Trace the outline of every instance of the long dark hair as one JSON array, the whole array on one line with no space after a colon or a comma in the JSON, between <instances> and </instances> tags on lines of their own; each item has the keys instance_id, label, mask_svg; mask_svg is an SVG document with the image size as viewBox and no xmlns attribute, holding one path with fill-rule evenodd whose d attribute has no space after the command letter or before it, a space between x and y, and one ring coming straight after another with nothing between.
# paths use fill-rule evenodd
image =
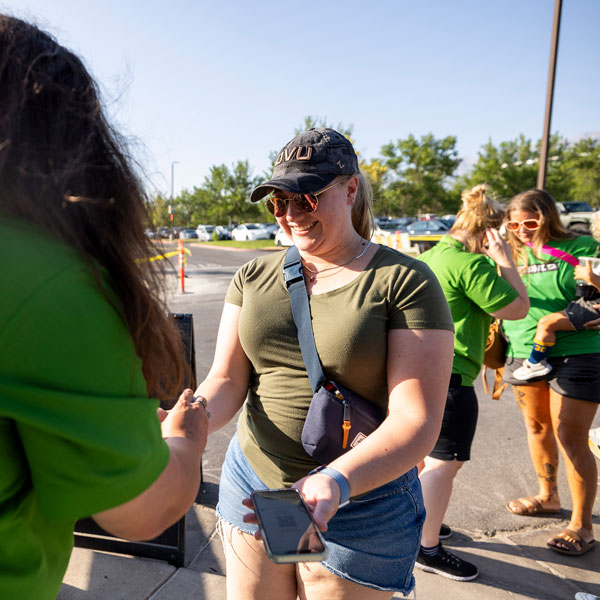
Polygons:
<instances>
[{"instance_id":1,"label":"long dark hair","mask_svg":"<svg viewBox=\"0 0 600 600\"><path fill-rule=\"evenodd\" d=\"M6 214L37 224L60 240L76 249L86 261L102 289L101 266L109 273L111 285L122 303L117 308L131 334L138 354L142 360L149 394L162 399L171 399L177 396L185 368L179 335L173 322L167 315L162 293L163 276L146 259L156 253L144 232L146 217L145 197L140 180L134 171L123 140L105 119L96 85L79 58L35 26L10 16L0 15L0 210Z\"/></svg>"}]
</instances>

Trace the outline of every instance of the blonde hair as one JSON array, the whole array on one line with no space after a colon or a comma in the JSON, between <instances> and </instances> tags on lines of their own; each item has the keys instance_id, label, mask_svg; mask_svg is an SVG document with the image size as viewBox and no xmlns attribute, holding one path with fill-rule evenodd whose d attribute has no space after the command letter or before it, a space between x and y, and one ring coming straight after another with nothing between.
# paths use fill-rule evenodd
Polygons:
<instances>
[{"instance_id":1,"label":"blonde hair","mask_svg":"<svg viewBox=\"0 0 600 600\"><path fill-rule=\"evenodd\" d=\"M356 175L358 178L358 187L356 196L352 208L352 221L354 228L360 236L368 240L372 237L375 228L373 206L373 195L371 186L367 178L360 170Z\"/></svg>"},{"instance_id":2,"label":"blonde hair","mask_svg":"<svg viewBox=\"0 0 600 600\"><path fill-rule=\"evenodd\" d=\"M475 252L478 250L478 236L490 228L498 228L502 224L504 217L504 211L501 205L497 201L486 195L487 187L485 184L480 184L469 190L464 190L461 195L462 201L462 207L459 211L455 222L450 231L450 234L461 232L468 234L464 242L468 251Z\"/></svg>"}]
</instances>

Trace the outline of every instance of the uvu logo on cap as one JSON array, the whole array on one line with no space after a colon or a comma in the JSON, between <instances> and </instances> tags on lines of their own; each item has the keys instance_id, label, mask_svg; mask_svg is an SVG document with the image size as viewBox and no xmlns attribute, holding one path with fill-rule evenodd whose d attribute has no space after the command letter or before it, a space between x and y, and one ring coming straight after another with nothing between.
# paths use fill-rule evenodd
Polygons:
<instances>
[{"instance_id":1,"label":"uvu logo on cap","mask_svg":"<svg viewBox=\"0 0 600 600\"><path fill-rule=\"evenodd\" d=\"M355 151L348 139L333 129L323 128L312 128L298 135L286 145L278 155L275 161L273 174L275 178L280 169L286 172L299 168L305 172L309 166L305 163L310 163L310 171L315 172L333 174L352 174L358 172L358 162ZM301 167L298 163L304 163Z\"/></svg>"},{"instance_id":2,"label":"uvu logo on cap","mask_svg":"<svg viewBox=\"0 0 600 600\"><path fill-rule=\"evenodd\" d=\"M302 146L298 146L290 148L285 148L277 157L275 161L274 166L278 166L283 161L287 162L295 158L297 160L310 160L312 156L312 147Z\"/></svg>"}]
</instances>

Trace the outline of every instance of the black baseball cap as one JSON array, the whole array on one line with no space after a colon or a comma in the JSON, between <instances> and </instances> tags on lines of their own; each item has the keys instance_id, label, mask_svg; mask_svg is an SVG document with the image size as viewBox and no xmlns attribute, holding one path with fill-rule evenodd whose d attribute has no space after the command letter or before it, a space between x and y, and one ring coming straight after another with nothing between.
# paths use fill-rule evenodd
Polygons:
<instances>
[{"instance_id":1,"label":"black baseball cap","mask_svg":"<svg viewBox=\"0 0 600 600\"><path fill-rule=\"evenodd\" d=\"M315 193L327 186L336 178L341 175L351 175L359 172L358 159L353 147L349 140L337 131L327 128L312 128L296 136L287 143L278 155L276 159L271 179L261 184L252 191L250 198L252 202L258 201L268 194L277 189L299 194L308 194Z\"/></svg>"}]
</instances>

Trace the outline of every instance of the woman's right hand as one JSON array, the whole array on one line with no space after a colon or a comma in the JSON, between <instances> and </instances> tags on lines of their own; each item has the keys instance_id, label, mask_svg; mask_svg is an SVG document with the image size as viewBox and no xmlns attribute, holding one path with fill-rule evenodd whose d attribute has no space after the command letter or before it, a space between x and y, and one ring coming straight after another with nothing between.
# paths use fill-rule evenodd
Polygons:
<instances>
[{"instance_id":1,"label":"woman's right hand","mask_svg":"<svg viewBox=\"0 0 600 600\"><path fill-rule=\"evenodd\" d=\"M167 411L163 411L159 408L159 418L161 421L161 429L163 438L183 437L189 440L196 445L199 453L203 451L206 445L208 428L208 415L202 403L193 400L193 393L191 389L186 389L171 410Z\"/></svg>"}]
</instances>

